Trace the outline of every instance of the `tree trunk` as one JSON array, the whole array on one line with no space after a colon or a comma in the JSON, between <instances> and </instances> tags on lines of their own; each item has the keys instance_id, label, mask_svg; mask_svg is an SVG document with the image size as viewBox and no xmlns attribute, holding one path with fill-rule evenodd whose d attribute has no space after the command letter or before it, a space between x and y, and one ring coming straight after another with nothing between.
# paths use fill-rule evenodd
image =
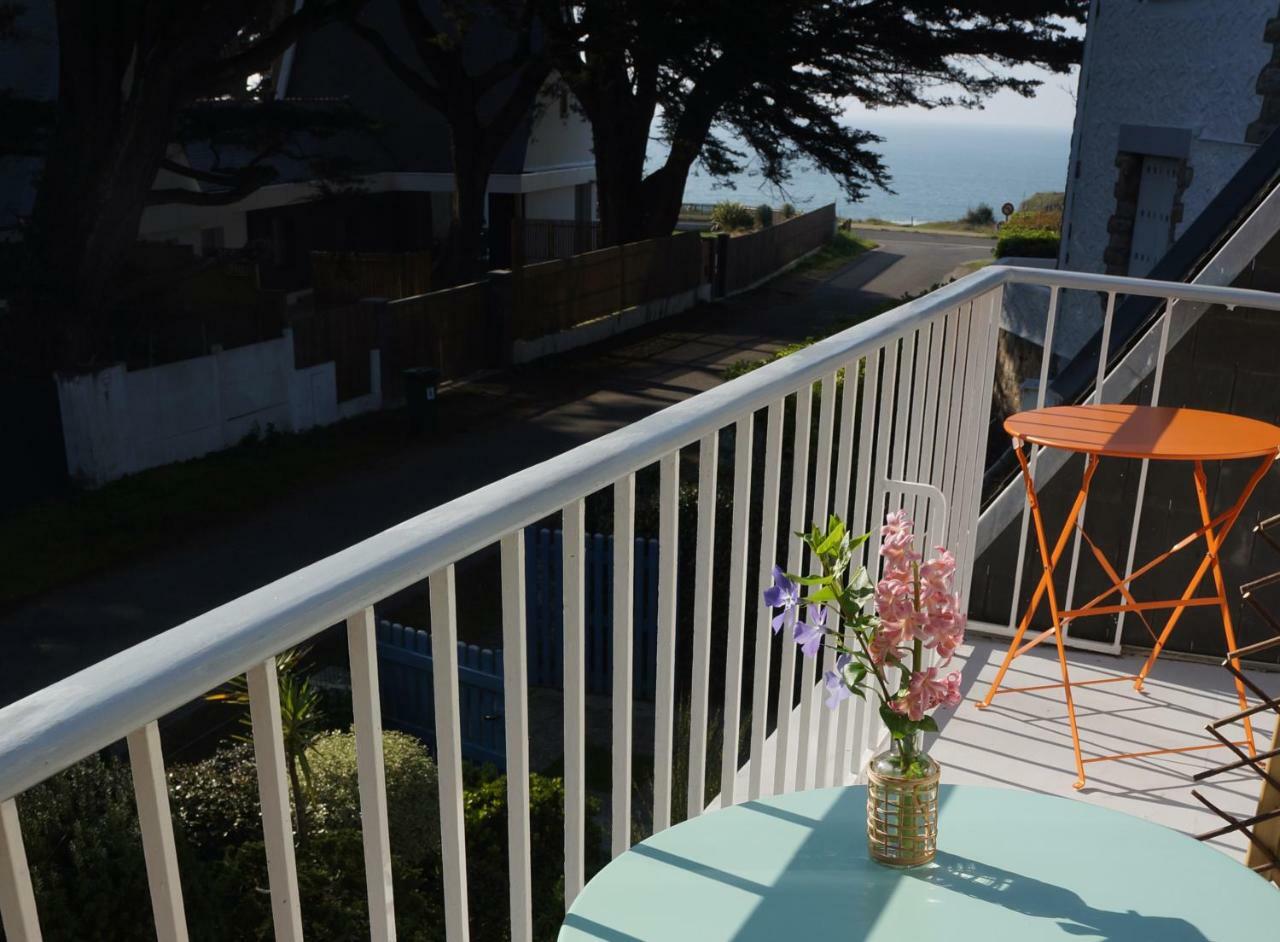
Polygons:
<instances>
[{"instance_id":1,"label":"tree trunk","mask_svg":"<svg viewBox=\"0 0 1280 942\"><path fill-rule=\"evenodd\" d=\"M446 269L447 277L454 284L466 283L480 278L486 269L484 262L487 255L484 233L488 184L496 157L493 148L487 146L482 130L474 126L474 108L470 114L454 116L451 122L454 175L454 192Z\"/></svg>"}]
</instances>

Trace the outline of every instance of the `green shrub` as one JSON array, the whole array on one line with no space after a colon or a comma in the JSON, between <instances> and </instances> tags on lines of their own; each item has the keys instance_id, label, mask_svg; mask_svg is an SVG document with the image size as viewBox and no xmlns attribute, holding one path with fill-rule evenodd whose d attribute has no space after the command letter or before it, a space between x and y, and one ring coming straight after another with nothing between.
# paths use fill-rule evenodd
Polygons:
<instances>
[{"instance_id":1,"label":"green shrub","mask_svg":"<svg viewBox=\"0 0 1280 942\"><path fill-rule=\"evenodd\" d=\"M773 221L773 208L767 204L760 204L756 209L755 213L757 222L762 227L766 227L772 225Z\"/></svg>"},{"instance_id":2,"label":"green shrub","mask_svg":"<svg viewBox=\"0 0 1280 942\"><path fill-rule=\"evenodd\" d=\"M219 856L226 848L262 838L257 772L252 744L237 742L218 750L210 757L195 763L174 765L168 772L171 810L181 830L194 848L210 857Z\"/></svg>"},{"instance_id":3,"label":"green shrub","mask_svg":"<svg viewBox=\"0 0 1280 942\"><path fill-rule=\"evenodd\" d=\"M798 214L794 205L788 202L784 202L781 208L781 212L784 219L791 219Z\"/></svg>"},{"instance_id":4,"label":"green shrub","mask_svg":"<svg viewBox=\"0 0 1280 942\"><path fill-rule=\"evenodd\" d=\"M439 852L438 775L435 763L420 740L403 732L383 731L383 746L388 820L393 852L419 865L429 856ZM353 732L331 732L320 737L311 752L311 804L316 832L360 831L360 812L355 738Z\"/></svg>"},{"instance_id":5,"label":"green shrub","mask_svg":"<svg viewBox=\"0 0 1280 942\"><path fill-rule=\"evenodd\" d=\"M1037 192L1023 200L1018 207L1018 211L1035 212L1056 212L1061 214L1065 207L1065 192Z\"/></svg>"},{"instance_id":6,"label":"green shrub","mask_svg":"<svg viewBox=\"0 0 1280 942\"><path fill-rule=\"evenodd\" d=\"M480 941L505 939L509 923L508 843L507 824L507 779L492 767L467 767L464 800L467 848L467 875L469 898L476 902L471 908L471 936ZM564 823L564 781L535 773L530 775L530 830L532 853L532 896L535 939L554 939L564 915L563 857ZM585 840L588 876L604 864L604 835L595 820L599 804L589 799Z\"/></svg>"},{"instance_id":7,"label":"green shrub","mask_svg":"<svg viewBox=\"0 0 1280 942\"><path fill-rule=\"evenodd\" d=\"M739 202L726 200L716 203L712 209L711 216L711 224L713 230L725 232L751 228L754 223L754 216L751 210Z\"/></svg>"},{"instance_id":8,"label":"green shrub","mask_svg":"<svg viewBox=\"0 0 1280 942\"><path fill-rule=\"evenodd\" d=\"M973 226L981 226L994 225L995 221L995 216L993 208L989 204L981 203L978 206L969 208L963 217L965 224Z\"/></svg>"},{"instance_id":9,"label":"green shrub","mask_svg":"<svg viewBox=\"0 0 1280 942\"><path fill-rule=\"evenodd\" d=\"M149 933L150 902L131 776L126 763L92 756L30 789L17 799L23 837L45 939L112 940L134 928Z\"/></svg>"},{"instance_id":10,"label":"green shrub","mask_svg":"<svg viewBox=\"0 0 1280 942\"><path fill-rule=\"evenodd\" d=\"M1046 229L1061 232L1062 212L1058 210L1032 211L1020 210L1009 217L1003 226L1019 229Z\"/></svg>"},{"instance_id":11,"label":"green shrub","mask_svg":"<svg viewBox=\"0 0 1280 942\"><path fill-rule=\"evenodd\" d=\"M1018 229L1005 226L1000 231L994 251L995 258L1015 257L1054 258L1058 255L1060 236L1058 232L1047 229Z\"/></svg>"}]
</instances>

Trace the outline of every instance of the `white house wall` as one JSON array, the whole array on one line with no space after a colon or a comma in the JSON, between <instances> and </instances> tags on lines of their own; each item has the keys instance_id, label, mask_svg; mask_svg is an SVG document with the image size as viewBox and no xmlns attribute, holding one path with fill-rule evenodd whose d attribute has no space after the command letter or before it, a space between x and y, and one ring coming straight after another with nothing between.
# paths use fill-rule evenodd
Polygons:
<instances>
[{"instance_id":1,"label":"white house wall","mask_svg":"<svg viewBox=\"0 0 1280 942\"><path fill-rule=\"evenodd\" d=\"M1229 2L1192 2L1188 0L1097 0L1080 84L1079 107L1068 187L1067 228L1062 267L1099 273L1105 269L1103 254L1109 241L1108 222L1115 209L1116 160L1121 125L1186 129L1192 133L1187 159L1193 175L1182 196L1183 214L1174 238L1190 224L1255 149L1244 142L1247 126L1259 117L1261 99L1255 88L1259 74L1273 52L1263 38L1266 21L1277 14L1276 0L1233 0Z\"/></svg>"},{"instance_id":2,"label":"white house wall","mask_svg":"<svg viewBox=\"0 0 1280 942\"><path fill-rule=\"evenodd\" d=\"M581 113L571 95L567 97L567 116L561 117L560 95L554 91L556 80L554 75L540 97L527 145L524 167L526 173L570 167L594 166L590 124Z\"/></svg>"},{"instance_id":3,"label":"white house wall","mask_svg":"<svg viewBox=\"0 0 1280 942\"><path fill-rule=\"evenodd\" d=\"M571 186L532 192L525 195L525 213L528 219L548 219L571 220L575 218L575 188Z\"/></svg>"}]
</instances>

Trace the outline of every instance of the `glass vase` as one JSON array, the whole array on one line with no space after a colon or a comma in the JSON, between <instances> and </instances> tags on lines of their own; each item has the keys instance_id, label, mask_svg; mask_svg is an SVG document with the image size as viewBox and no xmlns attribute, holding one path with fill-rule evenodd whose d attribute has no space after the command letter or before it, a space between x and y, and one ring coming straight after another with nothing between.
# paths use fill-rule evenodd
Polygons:
<instances>
[{"instance_id":1,"label":"glass vase","mask_svg":"<svg viewBox=\"0 0 1280 942\"><path fill-rule=\"evenodd\" d=\"M895 742L890 749L875 756L868 766L867 807L867 829L868 851L871 858L885 865L896 867L913 867L930 863L936 855L938 827L938 791L940 767L922 748L922 734L916 734Z\"/></svg>"}]
</instances>

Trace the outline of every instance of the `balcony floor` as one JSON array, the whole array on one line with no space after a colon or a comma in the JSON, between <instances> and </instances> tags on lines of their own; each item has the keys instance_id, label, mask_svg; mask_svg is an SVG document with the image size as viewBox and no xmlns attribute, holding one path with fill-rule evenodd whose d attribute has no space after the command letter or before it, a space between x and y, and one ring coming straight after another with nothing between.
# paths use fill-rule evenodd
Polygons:
<instances>
[{"instance_id":1,"label":"balcony floor","mask_svg":"<svg viewBox=\"0 0 1280 942\"><path fill-rule=\"evenodd\" d=\"M1262 781L1251 772L1226 773L1195 786L1192 774L1228 761L1232 755L1224 748L1136 759L1087 764L1088 785L1077 792L1070 734L1061 689L998 695L988 710L977 709L1002 660L1008 641L977 639L958 653L953 665L963 671L967 700L954 711L939 711L940 733L930 751L944 767L944 782L1023 788L1103 805L1191 834L1212 829L1223 823L1190 795L1194 786L1227 812L1241 817L1255 810ZM1075 689L1078 726L1085 756L1189 745L1209 740L1204 725L1238 710L1231 675L1218 666L1161 658L1140 693L1123 681ZM1053 647L1042 646L1017 659L1006 676L1005 686L1030 686L1061 681ZM1137 655L1113 656L1070 651L1072 682L1135 673L1143 662ZM1240 834L1215 839L1213 845L1238 858L1247 843ZM1254 730L1259 750L1270 747L1272 724L1267 715ZM1265 691L1280 687L1280 675L1258 672L1256 681Z\"/></svg>"}]
</instances>

